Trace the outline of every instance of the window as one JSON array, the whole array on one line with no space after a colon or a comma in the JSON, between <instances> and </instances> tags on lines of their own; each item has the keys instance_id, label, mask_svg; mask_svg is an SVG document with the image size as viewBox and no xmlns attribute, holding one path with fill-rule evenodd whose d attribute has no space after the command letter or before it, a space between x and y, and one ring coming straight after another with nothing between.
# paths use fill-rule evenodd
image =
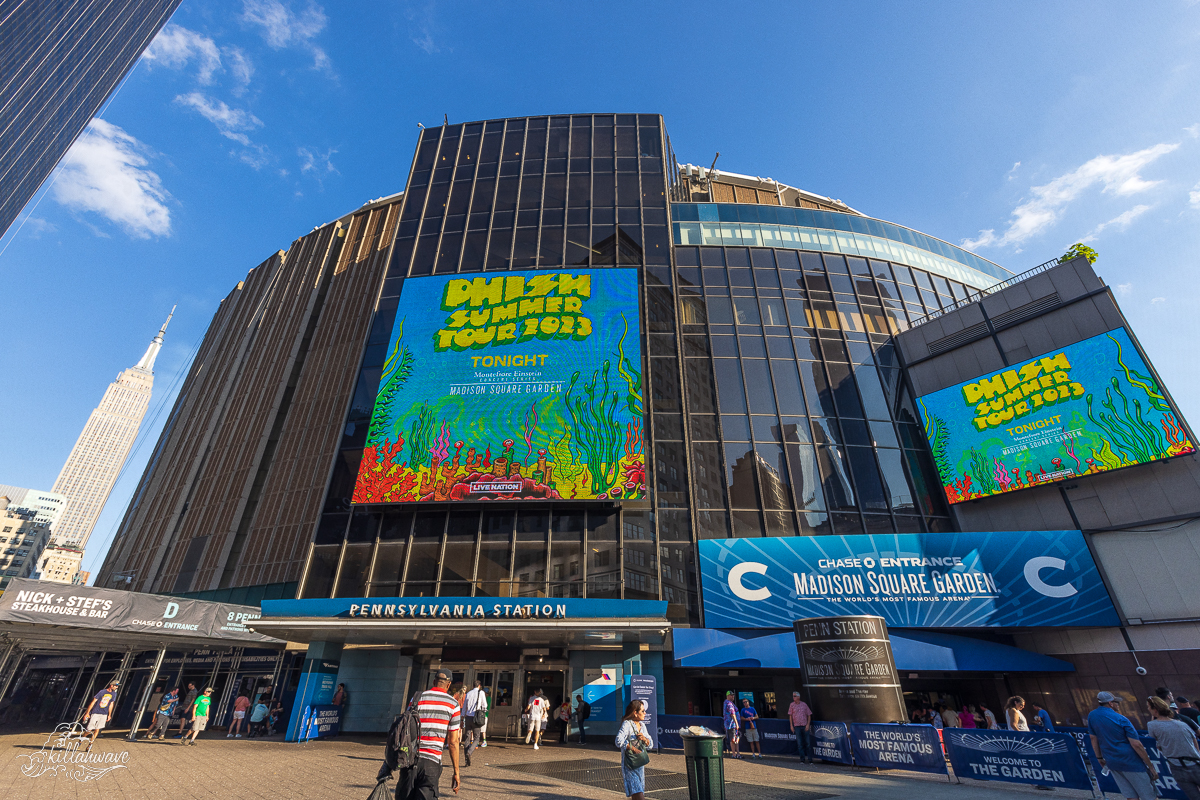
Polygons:
<instances>
[{"instance_id":1,"label":"window","mask_svg":"<svg viewBox=\"0 0 1200 800\"><path fill-rule=\"evenodd\" d=\"M604 567L609 565L610 561L610 555L611 551L607 550L601 550L594 552L594 566L599 567Z\"/></svg>"}]
</instances>

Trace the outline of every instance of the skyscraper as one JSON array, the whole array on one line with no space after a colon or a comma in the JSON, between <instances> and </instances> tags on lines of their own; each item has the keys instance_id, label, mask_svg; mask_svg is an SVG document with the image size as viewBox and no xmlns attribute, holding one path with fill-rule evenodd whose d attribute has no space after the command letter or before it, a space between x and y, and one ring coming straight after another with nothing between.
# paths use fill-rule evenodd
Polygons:
<instances>
[{"instance_id":1,"label":"skyscraper","mask_svg":"<svg viewBox=\"0 0 1200 800\"><path fill-rule=\"evenodd\" d=\"M179 4L180 0L82 0L78 2L49 4L38 0L20 0L0 6L0 187L0 234L6 231Z\"/></svg>"},{"instance_id":2,"label":"skyscraper","mask_svg":"<svg viewBox=\"0 0 1200 800\"><path fill-rule=\"evenodd\" d=\"M82 431L55 483L53 491L67 497L67 506L54 528L56 542L68 547L82 549L91 533L133 444L150 400L153 383L153 366L164 339L166 329L173 314L174 308L139 362L120 373L107 390Z\"/></svg>"}]
</instances>

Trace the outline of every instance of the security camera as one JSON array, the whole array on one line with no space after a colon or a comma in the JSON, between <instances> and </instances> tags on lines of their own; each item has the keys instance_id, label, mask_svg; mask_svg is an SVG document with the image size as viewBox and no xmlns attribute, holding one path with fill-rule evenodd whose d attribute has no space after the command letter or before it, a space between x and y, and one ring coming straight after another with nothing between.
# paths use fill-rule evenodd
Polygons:
<instances>
[{"instance_id":1,"label":"security camera","mask_svg":"<svg viewBox=\"0 0 1200 800\"><path fill-rule=\"evenodd\" d=\"M1140 665L1135 668L1136 673L1140 676L1144 676L1148 674L1148 670Z\"/></svg>"}]
</instances>

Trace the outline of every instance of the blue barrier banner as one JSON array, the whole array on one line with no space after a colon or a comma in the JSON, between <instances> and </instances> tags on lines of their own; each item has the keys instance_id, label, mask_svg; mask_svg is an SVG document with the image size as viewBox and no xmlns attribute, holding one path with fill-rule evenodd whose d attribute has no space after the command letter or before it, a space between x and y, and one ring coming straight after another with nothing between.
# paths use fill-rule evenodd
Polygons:
<instances>
[{"instance_id":1,"label":"blue barrier banner","mask_svg":"<svg viewBox=\"0 0 1200 800\"><path fill-rule=\"evenodd\" d=\"M301 723L299 739L301 741L337 735L340 728L341 707L332 705L305 706Z\"/></svg>"},{"instance_id":2,"label":"blue barrier banner","mask_svg":"<svg viewBox=\"0 0 1200 800\"><path fill-rule=\"evenodd\" d=\"M829 762L851 765L853 761L850 748L849 730L846 724L842 722L829 722L813 721L811 725L812 746L814 758Z\"/></svg>"},{"instance_id":3,"label":"blue barrier banner","mask_svg":"<svg viewBox=\"0 0 1200 800\"><path fill-rule=\"evenodd\" d=\"M691 726L704 726L720 734L724 733L723 721L721 717L681 715L660 715L657 727L659 747L681 749L683 745L680 731ZM760 734L760 747L763 754L770 755L798 755L798 748L787 719L760 718L757 723ZM743 749L746 744L743 738Z\"/></svg>"},{"instance_id":4,"label":"blue barrier banner","mask_svg":"<svg viewBox=\"0 0 1200 800\"><path fill-rule=\"evenodd\" d=\"M857 766L917 771L940 774L948 774L946 764L937 730L932 725L905 725L886 723L851 723L850 730L854 761Z\"/></svg>"},{"instance_id":5,"label":"blue barrier banner","mask_svg":"<svg viewBox=\"0 0 1200 800\"><path fill-rule=\"evenodd\" d=\"M1186 800L1186 796L1171 772L1170 765L1157 747L1156 741L1151 737L1139 731L1139 738L1159 775L1156 785L1159 796L1171 800ZM1106 793L1120 794L1120 790L1111 775L1104 774L1092 748L1087 728L1080 727L1063 728L1073 735L1086 755L1101 790Z\"/></svg>"},{"instance_id":6,"label":"blue barrier banner","mask_svg":"<svg viewBox=\"0 0 1200 800\"><path fill-rule=\"evenodd\" d=\"M1075 789L1090 790L1092 785L1075 739L1071 734L949 728L942 731L948 755L957 777L980 780L1012 782Z\"/></svg>"},{"instance_id":7,"label":"blue barrier banner","mask_svg":"<svg viewBox=\"0 0 1200 800\"><path fill-rule=\"evenodd\" d=\"M1067 530L714 539L700 541L699 550L706 625L711 628L790 628L797 618L872 614L884 618L889 627L1108 626L1119 624L1115 610L1080 532Z\"/></svg>"}]
</instances>

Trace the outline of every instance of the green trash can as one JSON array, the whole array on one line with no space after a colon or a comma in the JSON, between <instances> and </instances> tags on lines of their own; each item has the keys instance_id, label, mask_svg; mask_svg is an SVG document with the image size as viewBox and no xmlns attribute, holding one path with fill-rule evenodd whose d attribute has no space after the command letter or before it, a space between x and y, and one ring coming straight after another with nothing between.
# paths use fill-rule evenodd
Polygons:
<instances>
[{"instance_id":1,"label":"green trash can","mask_svg":"<svg viewBox=\"0 0 1200 800\"><path fill-rule=\"evenodd\" d=\"M689 795L689 800L726 800L722 753L724 737L719 735L709 735L693 734L685 730L680 733L683 740Z\"/></svg>"}]
</instances>

